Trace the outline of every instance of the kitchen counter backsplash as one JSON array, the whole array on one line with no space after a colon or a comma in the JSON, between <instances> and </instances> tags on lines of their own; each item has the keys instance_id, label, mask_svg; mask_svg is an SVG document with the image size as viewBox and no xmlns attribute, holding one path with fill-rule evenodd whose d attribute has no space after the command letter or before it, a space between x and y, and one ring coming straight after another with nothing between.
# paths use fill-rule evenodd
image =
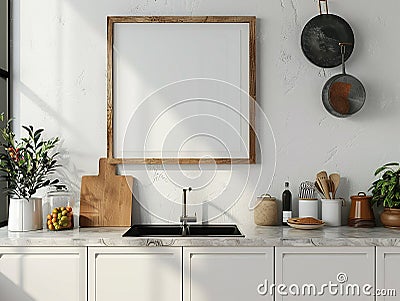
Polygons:
<instances>
[{"instance_id":1,"label":"kitchen counter backsplash","mask_svg":"<svg viewBox=\"0 0 400 301\"><path fill-rule=\"evenodd\" d=\"M266 227L256 226L238 226L246 237L224 238L207 237L201 238L190 238L178 237L156 238L145 237L129 238L121 237L128 228L107 228L103 227L93 228L84 228L65 231L55 233L47 230L14 233L8 231L7 227L0 228L0 247L9 246L121 246L143 247L148 246L169 246L180 247L185 246L208 247L248 247L289 246L308 247L313 246L317 247L368 246L400 247L400 231L379 227L369 229L345 227L326 227L315 230L299 230L287 227L275 226Z\"/></svg>"}]
</instances>

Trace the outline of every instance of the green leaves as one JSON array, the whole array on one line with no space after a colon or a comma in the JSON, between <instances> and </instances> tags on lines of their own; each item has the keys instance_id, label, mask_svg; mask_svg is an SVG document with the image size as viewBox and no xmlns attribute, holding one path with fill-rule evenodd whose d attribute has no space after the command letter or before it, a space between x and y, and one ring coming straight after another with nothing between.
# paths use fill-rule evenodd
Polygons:
<instances>
[{"instance_id":1,"label":"green leaves","mask_svg":"<svg viewBox=\"0 0 400 301\"><path fill-rule=\"evenodd\" d=\"M45 140L41 138L44 129L35 130L32 126L25 126L21 127L27 132L27 137L23 137L19 142L15 138L15 134L10 130L10 119L4 128L0 130L1 135L5 141L1 144L0 161L0 169L1 177L8 182L8 186L7 191L10 195L14 195L21 198L29 198L41 188L58 183L58 179L49 180L49 175L53 174L58 166L56 158L58 153L51 154L59 141L58 137Z\"/></svg>"},{"instance_id":2,"label":"green leaves","mask_svg":"<svg viewBox=\"0 0 400 301\"><path fill-rule=\"evenodd\" d=\"M393 166L399 166L399 163L397 162L390 162L392 163L387 163L383 165L384 167Z\"/></svg>"},{"instance_id":3,"label":"green leaves","mask_svg":"<svg viewBox=\"0 0 400 301\"><path fill-rule=\"evenodd\" d=\"M388 167L393 166L399 166L399 163L395 162L390 162L392 163L387 163L385 164L381 167L376 170L374 174L376 176L381 172L385 170L389 170L388 169L393 172L395 171L391 168Z\"/></svg>"},{"instance_id":4,"label":"green leaves","mask_svg":"<svg viewBox=\"0 0 400 301\"><path fill-rule=\"evenodd\" d=\"M392 208L400 208L400 185L399 181L400 173L400 168L395 169L392 167L398 167L399 163L395 162L391 162L384 165L376 170L374 175L376 176L382 172L382 177L374 181L368 191L372 191L373 196L372 199L372 203L377 205Z\"/></svg>"}]
</instances>

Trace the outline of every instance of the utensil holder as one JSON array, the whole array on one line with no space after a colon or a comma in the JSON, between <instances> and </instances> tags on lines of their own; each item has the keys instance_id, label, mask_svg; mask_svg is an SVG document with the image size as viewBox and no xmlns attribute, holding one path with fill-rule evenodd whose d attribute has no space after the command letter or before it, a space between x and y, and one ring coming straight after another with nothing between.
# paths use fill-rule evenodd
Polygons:
<instances>
[{"instance_id":1,"label":"utensil holder","mask_svg":"<svg viewBox=\"0 0 400 301\"><path fill-rule=\"evenodd\" d=\"M318 199L299 199L299 217L313 217L317 219L318 219Z\"/></svg>"},{"instance_id":2,"label":"utensil holder","mask_svg":"<svg viewBox=\"0 0 400 301\"><path fill-rule=\"evenodd\" d=\"M341 226L341 221L342 209L345 205L345 200L341 198L336 198L338 199L321 199L322 207L322 220L324 221L327 226Z\"/></svg>"}]
</instances>

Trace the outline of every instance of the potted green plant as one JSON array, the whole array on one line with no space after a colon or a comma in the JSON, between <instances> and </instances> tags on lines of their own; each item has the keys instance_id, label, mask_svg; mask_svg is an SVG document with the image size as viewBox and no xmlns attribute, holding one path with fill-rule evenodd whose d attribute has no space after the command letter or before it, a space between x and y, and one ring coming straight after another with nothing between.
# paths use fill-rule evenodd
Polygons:
<instances>
[{"instance_id":1,"label":"potted green plant","mask_svg":"<svg viewBox=\"0 0 400 301\"><path fill-rule=\"evenodd\" d=\"M400 175L400 170L399 163L394 162L392 163L388 163L380 167L376 170L374 175L376 176L380 175L380 178L373 182L372 186L368 189L373 192L372 203L378 206L383 206L384 210L380 216L382 222L385 227L400 228L400 185L399 181Z\"/></svg>"},{"instance_id":2,"label":"potted green plant","mask_svg":"<svg viewBox=\"0 0 400 301\"><path fill-rule=\"evenodd\" d=\"M10 129L11 121L10 119L0 131L3 139L0 152L0 174L2 179L8 182L6 191L10 197L9 216L8 229L11 231L26 231L42 229L42 199L34 196L38 189L58 183L58 179L50 179L50 175L55 171L58 166L56 158L58 153L53 151L59 141L58 137L52 138L45 141L42 137L43 129L36 130L31 126L22 126L28 135L17 141L14 132ZM0 121L4 121L1 114Z\"/></svg>"}]
</instances>

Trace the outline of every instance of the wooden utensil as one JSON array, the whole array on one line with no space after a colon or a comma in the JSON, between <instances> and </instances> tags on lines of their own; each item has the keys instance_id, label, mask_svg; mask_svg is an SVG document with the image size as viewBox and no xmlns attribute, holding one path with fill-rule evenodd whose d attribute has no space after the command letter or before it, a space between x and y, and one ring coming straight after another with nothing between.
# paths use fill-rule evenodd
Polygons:
<instances>
[{"instance_id":1,"label":"wooden utensil","mask_svg":"<svg viewBox=\"0 0 400 301\"><path fill-rule=\"evenodd\" d=\"M319 183L318 181L319 180L315 181L315 186L321 197L324 197L324 194L322 188Z\"/></svg>"},{"instance_id":2,"label":"wooden utensil","mask_svg":"<svg viewBox=\"0 0 400 301\"><path fill-rule=\"evenodd\" d=\"M334 186L333 182L329 179L327 181L328 184L330 197L333 199L333 194Z\"/></svg>"},{"instance_id":3,"label":"wooden utensil","mask_svg":"<svg viewBox=\"0 0 400 301\"><path fill-rule=\"evenodd\" d=\"M319 181L319 183L322 189L324 195L326 199L330 199L329 190L328 181L329 179L327 174L326 171L322 171L317 174L317 181Z\"/></svg>"},{"instance_id":4,"label":"wooden utensil","mask_svg":"<svg viewBox=\"0 0 400 301\"><path fill-rule=\"evenodd\" d=\"M99 158L99 176L83 176L81 182L80 205L80 227L113 226L131 226L132 195L133 176L126 176L116 175L116 165L109 165L106 158Z\"/></svg>"},{"instance_id":5,"label":"wooden utensil","mask_svg":"<svg viewBox=\"0 0 400 301\"><path fill-rule=\"evenodd\" d=\"M336 173L334 173L329 175L329 178L333 185L332 196L333 200L334 198L335 200L336 192L340 183L340 175Z\"/></svg>"}]
</instances>

